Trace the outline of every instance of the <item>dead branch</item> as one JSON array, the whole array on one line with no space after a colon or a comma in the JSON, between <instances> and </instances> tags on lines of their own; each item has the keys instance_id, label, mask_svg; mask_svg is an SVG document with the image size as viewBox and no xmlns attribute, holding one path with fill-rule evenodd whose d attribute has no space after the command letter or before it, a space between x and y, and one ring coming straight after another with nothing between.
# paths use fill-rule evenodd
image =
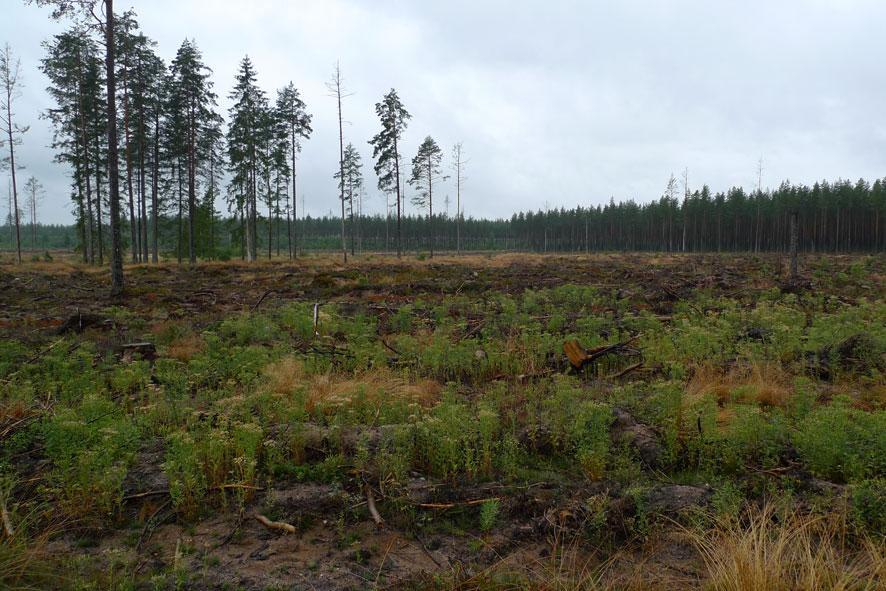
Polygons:
<instances>
[{"instance_id":1,"label":"dead branch","mask_svg":"<svg viewBox=\"0 0 886 591\"><path fill-rule=\"evenodd\" d=\"M380 515L376 507L375 502L374 495L371 486L367 485L365 488L365 493L367 500L367 506L370 514L372 518L376 525L380 527L384 524L384 520Z\"/></svg>"},{"instance_id":2,"label":"dead branch","mask_svg":"<svg viewBox=\"0 0 886 591\"><path fill-rule=\"evenodd\" d=\"M172 515L172 512L162 519L155 521L155 519L160 513L162 511L171 504L171 499L168 499L158 507L147 520L139 538L136 548L136 551L140 550L143 544L149 541L154 529L157 527L170 516Z\"/></svg>"},{"instance_id":3,"label":"dead branch","mask_svg":"<svg viewBox=\"0 0 886 591\"><path fill-rule=\"evenodd\" d=\"M3 530L8 538L13 538L15 534L11 519L8 512L6 504L6 498L5 495L0 496L0 519L2 519Z\"/></svg>"},{"instance_id":4,"label":"dead branch","mask_svg":"<svg viewBox=\"0 0 886 591\"><path fill-rule=\"evenodd\" d=\"M267 528L271 530L287 533L296 533L296 527L288 523L284 522L272 521L263 515L259 514L255 514L255 519Z\"/></svg>"},{"instance_id":5,"label":"dead branch","mask_svg":"<svg viewBox=\"0 0 886 591\"><path fill-rule=\"evenodd\" d=\"M155 496L167 495L171 492L167 489L162 490L148 491L145 492L130 494L122 497L122 501L126 501Z\"/></svg>"},{"instance_id":6,"label":"dead branch","mask_svg":"<svg viewBox=\"0 0 886 591\"><path fill-rule=\"evenodd\" d=\"M250 312L255 312L258 308L268 296L276 292L273 290L267 290L260 298L251 308Z\"/></svg>"},{"instance_id":7,"label":"dead branch","mask_svg":"<svg viewBox=\"0 0 886 591\"><path fill-rule=\"evenodd\" d=\"M500 497L488 497L490 498L475 499L466 501L450 503L417 503L414 505L420 508L435 509L448 509L460 506L471 506L500 500Z\"/></svg>"},{"instance_id":8,"label":"dead branch","mask_svg":"<svg viewBox=\"0 0 886 591\"><path fill-rule=\"evenodd\" d=\"M643 366L643 360L631 365L616 373L608 377L607 379L615 379L623 377L629 373Z\"/></svg>"},{"instance_id":9,"label":"dead branch","mask_svg":"<svg viewBox=\"0 0 886 591\"><path fill-rule=\"evenodd\" d=\"M573 367L580 369L599 358L611 353L614 354L636 354L639 352L627 346L641 337L638 334L625 341L609 345L605 345L585 350L577 340L568 341L564 343L563 349Z\"/></svg>"}]
</instances>

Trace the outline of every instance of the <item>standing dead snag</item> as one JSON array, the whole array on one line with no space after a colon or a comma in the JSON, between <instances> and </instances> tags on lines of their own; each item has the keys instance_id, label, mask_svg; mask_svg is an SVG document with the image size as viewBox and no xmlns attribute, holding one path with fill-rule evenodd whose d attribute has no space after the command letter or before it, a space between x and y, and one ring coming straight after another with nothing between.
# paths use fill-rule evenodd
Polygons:
<instances>
[{"instance_id":1,"label":"standing dead snag","mask_svg":"<svg viewBox=\"0 0 886 591\"><path fill-rule=\"evenodd\" d=\"M345 176L344 171L345 166L344 155L342 111L341 101L343 97L351 96L343 88L343 81L339 64L337 61L331 80L327 84L327 88L331 96L336 99L338 119L340 156L339 165L339 178L343 180L340 184L341 218L341 243L343 262L347 263L347 251L345 235L345 191L344 180Z\"/></svg>"},{"instance_id":2,"label":"standing dead snag","mask_svg":"<svg viewBox=\"0 0 886 591\"><path fill-rule=\"evenodd\" d=\"M12 188L12 207L11 216L14 220L17 261L21 263L21 248L20 225L16 173L15 146L21 143L21 135L28 131L28 127L15 124L13 117L13 101L20 96L20 61L13 58L12 49L7 43L0 53L0 85L2 85L2 97L0 97L0 131L4 132L9 152L9 166Z\"/></svg>"}]
</instances>

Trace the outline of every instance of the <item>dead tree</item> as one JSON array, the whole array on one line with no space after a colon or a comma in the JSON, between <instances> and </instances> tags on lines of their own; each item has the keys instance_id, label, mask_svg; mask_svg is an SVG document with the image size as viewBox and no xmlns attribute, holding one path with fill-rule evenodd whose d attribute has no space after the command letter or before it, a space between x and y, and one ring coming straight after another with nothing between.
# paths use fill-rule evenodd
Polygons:
<instances>
[{"instance_id":1,"label":"dead tree","mask_svg":"<svg viewBox=\"0 0 886 591\"><path fill-rule=\"evenodd\" d=\"M2 85L2 96L0 96L0 130L4 133L9 152L8 163L11 175L12 191L12 213L11 217L15 227L15 236L17 260L21 264L21 248L20 225L16 173L15 146L21 144L21 137L30 127L16 124L13 117L13 101L20 96L20 60L14 58L10 45L6 44L0 54L0 85Z\"/></svg>"}]
</instances>

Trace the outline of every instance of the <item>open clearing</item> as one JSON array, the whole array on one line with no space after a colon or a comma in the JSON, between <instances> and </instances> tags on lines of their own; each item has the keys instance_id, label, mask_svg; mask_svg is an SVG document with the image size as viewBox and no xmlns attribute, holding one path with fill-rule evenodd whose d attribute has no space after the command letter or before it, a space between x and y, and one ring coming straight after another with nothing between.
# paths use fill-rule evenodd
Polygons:
<instances>
[{"instance_id":1,"label":"open clearing","mask_svg":"<svg viewBox=\"0 0 886 591\"><path fill-rule=\"evenodd\" d=\"M505 255L417 259L365 256L346 266L324 256L285 261L127 267L127 297L109 302L107 272L66 261L0 266L0 489L5 531L0 553L0 585L92 589L832 589L878 589L886 585L886 316L884 256L806 256L799 283L788 285L781 256L627 254L576 256Z\"/></svg>"}]
</instances>

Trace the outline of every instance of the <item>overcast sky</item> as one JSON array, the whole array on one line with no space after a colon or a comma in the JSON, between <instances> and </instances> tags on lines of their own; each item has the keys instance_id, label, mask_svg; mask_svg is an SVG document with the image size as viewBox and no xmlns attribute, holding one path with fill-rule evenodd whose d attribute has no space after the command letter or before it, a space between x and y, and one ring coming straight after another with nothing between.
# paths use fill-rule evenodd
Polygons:
<instances>
[{"instance_id":1,"label":"overcast sky","mask_svg":"<svg viewBox=\"0 0 886 591\"><path fill-rule=\"evenodd\" d=\"M324 85L338 59L352 95L344 101L345 135L363 154L368 191L367 212L384 211L384 198L376 189L368 140L379 128L373 106L389 88L395 87L413 117L406 132L403 153L410 160L422 138L431 134L449 155L452 144L461 140L469 160L463 197L466 216L508 216L516 210L604 203L611 197L645 202L660 197L670 176L688 168L691 187L707 183L717 192L733 185L756 186L757 159L764 157L764 185L774 186L784 179L809 183L822 179L886 176L886 33L886 2L879 0L660 0L529 1L449 0L444 2L364 0L116 0L118 10L134 7L144 32L158 42L157 51L168 63L185 37L195 40L210 68L224 115L238 62L248 53L257 68L259 82L271 97L291 79L301 91L314 120L314 135L303 147L299 179L309 214L324 214L337 207L334 174L339 157L335 106ZM2 0L0 42L9 42L21 58L25 87L16 107L18 121L32 126L16 159L48 188L39 216L46 222L70 222L69 170L52 162L49 126L39 116L50 104L40 69L41 42L67 25L49 20L49 10L14 0ZM456 192L449 181L434 192L441 197Z\"/></svg>"}]
</instances>

